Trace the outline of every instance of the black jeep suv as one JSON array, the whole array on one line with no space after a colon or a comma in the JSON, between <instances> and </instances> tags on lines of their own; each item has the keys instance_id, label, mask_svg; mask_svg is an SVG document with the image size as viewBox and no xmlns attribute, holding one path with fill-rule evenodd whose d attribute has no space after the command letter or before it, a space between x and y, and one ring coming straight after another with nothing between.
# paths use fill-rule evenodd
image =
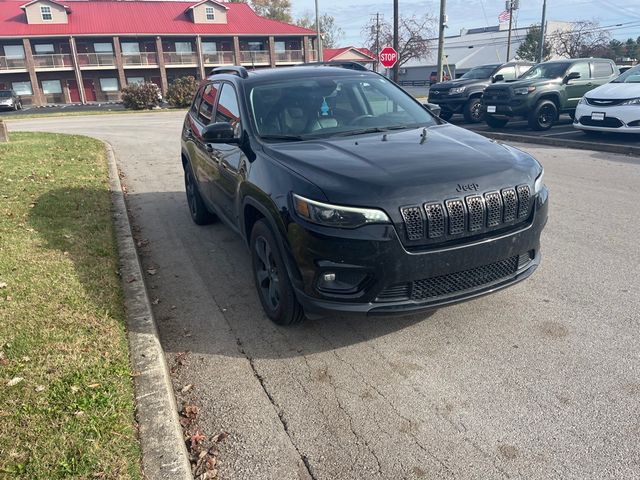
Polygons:
<instances>
[{"instance_id":1,"label":"black jeep suv","mask_svg":"<svg viewBox=\"0 0 640 480\"><path fill-rule=\"evenodd\" d=\"M185 119L182 135L182 159L189 210L196 224L205 224L219 217L243 237L251 250L255 283L266 315L278 324L292 324L306 316L320 316L334 313L389 314L431 309L480 296L528 278L540 262L540 235L547 219L547 193L540 164L530 155L440 120L400 88L377 73L321 66L246 71L243 67L217 68L200 88Z\"/></svg>"},{"instance_id":2,"label":"black jeep suv","mask_svg":"<svg viewBox=\"0 0 640 480\"><path fill-rule=\"evenodd\" d=\"M456 113L461 113L464 117L465 121L469 123L477 123L483 120L483 112L481 108L481 98L484 91L491 83L514 80L535 64L531 62L510 62L503 64L494 64L479 66L471 69L456 80L442 82L431 86L429 93L429 102L439 105L442 110L440 114L441 118L448 120Z\"/></svg>"}]
</instances>

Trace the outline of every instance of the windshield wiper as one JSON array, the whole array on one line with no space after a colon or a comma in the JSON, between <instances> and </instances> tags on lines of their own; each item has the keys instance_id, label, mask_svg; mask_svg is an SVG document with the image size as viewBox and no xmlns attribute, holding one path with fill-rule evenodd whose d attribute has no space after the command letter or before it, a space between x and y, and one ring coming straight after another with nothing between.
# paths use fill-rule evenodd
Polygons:
<instances>
[{"instance_id":1,"label":"windshield wiper","mask_svg":"<svg viewBox=\"0 0 640 480\"><path fill-rule=\"evenodd\" d=\"M306 140L306 138L302 136L298 135L282 135L272 134L274 135L268 134L270 135L260 135L260 139L261 138L265 140L272 140L295 141L301 141Z\"/></svg>"},{"instance_id":2,"label":"windshield wiper","mask_svg":"<svg viewBox=\"0 0 640 480\"><path fill-rule=\"evenodd\" d=\"M363 134L374 133L383 133L392 130L397 130L411 128L415 128L407 126L397 125L398 126L380 127L372 127L364 129L350 131L334 134L337 136L350 136Z\"/></svg>"}]
</instances>

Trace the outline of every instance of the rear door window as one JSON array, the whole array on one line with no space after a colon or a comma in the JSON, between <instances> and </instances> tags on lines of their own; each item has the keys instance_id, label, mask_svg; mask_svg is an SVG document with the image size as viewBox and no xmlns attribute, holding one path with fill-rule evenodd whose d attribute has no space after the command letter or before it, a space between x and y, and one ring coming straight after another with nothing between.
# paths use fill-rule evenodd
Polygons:
<instances>
[{"instance_id":1,"label":"rear door window","mask_svg":"<svg viewBox=\"0 0 640 480\"><path fill-rule=\"evenodd\" d=\"M593 78L606 78L612 76L614 72L613 65L608 62L597 62L597 61L593 63Z\"/></svg>"}]
</instances>

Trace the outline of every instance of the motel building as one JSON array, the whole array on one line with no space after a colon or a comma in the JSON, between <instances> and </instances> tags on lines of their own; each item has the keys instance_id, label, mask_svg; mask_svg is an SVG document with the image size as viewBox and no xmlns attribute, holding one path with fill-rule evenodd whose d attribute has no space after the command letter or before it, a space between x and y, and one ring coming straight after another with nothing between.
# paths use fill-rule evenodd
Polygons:
<instances>
[{"instance_id":1,"label":"motel building","mask_svg":"<svg viewBox=\"0 0 640 480\"><path fill-rule=\"evenodd\" d=\"M196 2L175 1L97 0L34 0L30 1L0 0L0 89L14 89L21 97L24 105L38 105L119 101L121 87L132 83L155 82L165 94L169 85L175 78L191 75L201 79L214 67L240 64L249 68L288 66L317 60L316 37L313 30L260 17L246 3L229 3L211 0Z\"/></svg>"}]
</instances>

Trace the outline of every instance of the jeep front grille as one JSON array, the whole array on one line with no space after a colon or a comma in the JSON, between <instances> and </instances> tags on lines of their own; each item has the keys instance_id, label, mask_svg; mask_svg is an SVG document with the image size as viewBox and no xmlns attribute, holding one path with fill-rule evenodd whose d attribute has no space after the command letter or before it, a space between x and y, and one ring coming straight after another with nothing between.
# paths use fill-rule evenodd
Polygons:
<instances>
[{"instance_id":1,"label":"jeep front grille","mask_svg":"<svg viewBox=\"0 0 640 480\"><path fill-rule=\"evenodd\" d=\"M417 244L424 241L433 242L477 234L513 225L528 218L532 209L532 197L529 185L520 185L516 187L505 188L499 191L492 191L481 194L470 195L464 198L457 198L449 199L443 202L429 202L422 205L405 206L400 209L403 220L406 240L411 244Z\"/></svg>"}]
</instances>

